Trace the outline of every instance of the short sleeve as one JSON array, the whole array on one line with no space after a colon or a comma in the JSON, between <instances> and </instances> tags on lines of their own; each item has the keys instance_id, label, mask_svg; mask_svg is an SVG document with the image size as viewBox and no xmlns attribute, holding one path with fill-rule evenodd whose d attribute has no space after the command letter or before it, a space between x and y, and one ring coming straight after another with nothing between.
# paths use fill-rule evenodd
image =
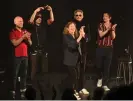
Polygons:
<instances>
[{"instance_id":1,"label":"short sleeve","mask_svg":"<svg viewBox=\"0 0 133 101\"><path fill-rule=\"evenodd\" d=\"M97 29L102 31L103 30L103 26L101 22L98 27L99 28Z\"/></svg>"},{"instance_id":2,"label":"short sleeve","mask_svg":"<svg viewBox=\"0 0 133 101\"><path fill-rule=\"evenodd\" d=\"M9 37L10 40L15 39L16 39L16 36L14 32L12 32L14 31L10 32Z\"/></svg>"}]
</instances>

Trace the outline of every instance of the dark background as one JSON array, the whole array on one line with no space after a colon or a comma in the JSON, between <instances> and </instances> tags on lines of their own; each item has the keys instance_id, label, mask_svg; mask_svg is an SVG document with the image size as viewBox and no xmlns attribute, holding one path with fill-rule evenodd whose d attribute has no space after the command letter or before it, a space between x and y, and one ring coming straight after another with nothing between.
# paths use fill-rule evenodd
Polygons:
<instances>
[{"instance_id":1,"label":"dark background","mask_svg":"<svg viewBox=\"0 0 133 101\"><path fill-rule=\"evenodd\" d=\"M133 8L132 3L133 5L132 0L9 0L11 1L7 3L9 4L8 10L3 10L7 7L0 9L3 11L8 14L8 19L6 19L7 23L6 21L4 27L5 28L7 29L0 29L5 31L3 32L5 33L1 33L1 53L0 62L1 68L5 68L8 72L12 70L12 58L13 54L11 44L9 40L9 33L13 27L13 21L14 17L19 15L23 17L25 22L24 27L28 26L27 25L26 21L27 22L33 12L37 7L42 6L47 4L51 6L53 9L55 20L55 22L51 25L48 38L49 42L49 72L58 72L62 71L62 33L64 25L73 18L73 14L74 10L78 9L82 9L84 12L84 17L86 21L90 24L91 30L91 36L92 38L88 45L88 60L92 60L92 64L95 64L95 46L97 30L97 26L101 19L103 12L107 12L111 13L113 22L118 24L117 28L116 35L117 36L114 42L114 51L112 64L113 64L111 68L112 72L112 76L116 74L116 70L117 64L117 57L123 53L124 49L128 47L129 44L130 46L131 52L132 54L132 46L133 40L132 42L132 37L133 29L132 31L133 19L133 14L132 10Z\"/></svg>"}]
</instances>

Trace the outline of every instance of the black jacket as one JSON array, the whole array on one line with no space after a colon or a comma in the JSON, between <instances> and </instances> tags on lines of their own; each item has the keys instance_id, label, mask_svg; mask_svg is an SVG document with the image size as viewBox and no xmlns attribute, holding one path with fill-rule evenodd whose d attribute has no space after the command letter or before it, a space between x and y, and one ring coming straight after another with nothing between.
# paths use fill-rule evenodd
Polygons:
<instances>
[{"instance_id":1,"label":"black jacket","mask_svg":"<svg viewBox=\"0 0 133 101\"><path fill-rule=\"evenodd\" d=\"M65 65L72 66L76 66L77 62L78 62L79 54L78 48L79 46L76 40L76 39L73 38L72 35L68 34L64 34L63 36L64 48L64 58L63 62Z\"/></svg>"}]
</instances>

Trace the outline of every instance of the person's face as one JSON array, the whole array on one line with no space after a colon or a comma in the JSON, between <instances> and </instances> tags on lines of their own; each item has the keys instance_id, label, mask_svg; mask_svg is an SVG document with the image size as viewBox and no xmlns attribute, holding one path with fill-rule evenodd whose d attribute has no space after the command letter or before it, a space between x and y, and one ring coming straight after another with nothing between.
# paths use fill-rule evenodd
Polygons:
<instances>
[{"instance_id":1,"label":"person's face","mask_svg":"<svg viewBox=\"0 0 133 101\"><path fill-rule=\"evenodd\" d=\"M74 23L70 24L68 28L68 32L71 34L75 34L74 33L76 29L76 27Z\"/></svg>"},{"instance_id":2,"label":"person's face","mask_svg":"<svg viewBox=\"0 0 133 101\"><path fill-rule=\"evenodd\" d=\"M111 19L112 18L108 15L110 14L104 13L103 16L103 21L105 22L109 22Z\"/></svg>"},{"instance_id":3,"label":"person's face","mask_svg":"<svg viewBox=\"0 0 133 101\"><path fill-rule=\"evenodd\" d=\"M82 21L83 17L83 13L81 12L76 12L74 16L75 20L80 21L78 22Z\"/></svg>"},{"instance_id":4,"label":"person's face","mask_svg":"<svg viewBox=\"0 0 133 101\"><path fill-rule=\"evenodd\" d=\"M24 23L22 18L20 17L16 17L14 20L15 25L20 28L23 28L23 23Z\"/></svg>"},{"instance_id":5,"label":"person's face","mask_svg":"<svg viewBox=\"0 0 133 101\"><path fill-rule=\"evenodd\" d=\"M42 18L40 17L36 19L36 24L41 24L42 20Z\"/></svg>"}]
</instances>

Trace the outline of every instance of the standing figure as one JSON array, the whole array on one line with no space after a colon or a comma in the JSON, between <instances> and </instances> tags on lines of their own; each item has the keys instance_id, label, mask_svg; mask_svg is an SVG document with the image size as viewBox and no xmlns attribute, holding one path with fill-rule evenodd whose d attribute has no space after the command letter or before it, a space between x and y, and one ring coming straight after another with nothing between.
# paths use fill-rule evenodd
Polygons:
<instances>
[{"instance_id":1,"label":"standing figure","mask_svg":"<svg viewBox=\"0 0 133 101\"><path fill-rule=\"evenodd\" d=\"M117 24L115 24L113 25L110 20L111 20L111 15L108 13L104 13L103 16L103 22L99 24L98 31L97 41L96 56L96 66L98 69L98 79L97 86L100 87L103 85L103 87L106 91L109 90L108 85L107 87L107 82L109 79L109 72L112 58L113 46L113 40L115 39L116 35L115 31Z\"/></svg>"},{"instance_id":2,"label":"standing figure","mask_svg":"<svg viewBox=\"0 0 133 101\"><path fill-rule=\"evenodd\" d=\"M48 72L44 69L47 68L43 66L45 65L44 62L44 58L47 57L48 53L47 52L47 33L48 25L51 25L53 23L54 19L53 11L51 7L52 6L47 5L43 7L39 7L36 9L35 10L31 16L29 21L30 25L30 29L28 30L30 30L32 34L31 37L32 41L32 45L30 49L31 57L30 55L31 59L31 79L33 80L36 74L37 73L41 73ZM45 20L42 18L45 17L42 13L44 13L42 12L46 10L49 11L50 17L49 19Z\"/></svg>"},{"instance_id":3,"label":"standing figure","mask_svg":"<svg viewBox=\"0 0 133 101\"><path fill-rule=\"evenodd\" d=\"M87 59L88 50L88 46L87 46L89 41L91 40L90 29L90 25L85 21L84 16L84 12L82 10L78 9L74 11L74 20L72 20L76 23L76 27L78 31L82 30L82 27L85 34L80 42L79 46L80 56L81 57L80 60L77 70L78 72L77 71L78 75L78 82L79 80L78 87L80 91L83 87L84 89L84 82L85 76L84 78L85 74L84 76L85 73L87 61L86 59Z\"/></svg>"},{"instance_id":4,"label":"standing figure","mask_svg":"<svg viewBox=\"0 0 133 101\"><path fill-rule=\"evenodd\" d=\"M68 71L68 81L65 82L69 83L69 88L77 89L76 87L77 83L77 79L76 81L77 75L76 71L78 60L79 62L79 56L80 54L78 49L79 45L79 44L81 40L85 34L82 27L82 29L81 29L79 33L81 34L79 35L78 36L78 32L76 28L76 24L73 22L68 22L64 28L63 35L64 33L63 37L64 45L64 58L63 63L66 67Z\"/></svg>"},{"instance_id":5,"label":"standing figure","mask_svg":"<svg viewBox=\"0 0 133 101\"><path fill-rule=\"evenodd\" d=\"M18 78L18 73L20 76L20 89L22 100L24 97L24 93L26 90L26 78L27 74L28 62L28 45L31 45L32 43L30 35L31 37L31 32L30 34L27 30L23 29L23 18L19 16L18 16L14 18L15 29L14 27L10 33L10 40L12 43L14 47L15 54L14 59L13 77L13 89L12 94L13 92L13 98L15 99L16 83L16 82Z\"/></svg>"}]
</instances>

